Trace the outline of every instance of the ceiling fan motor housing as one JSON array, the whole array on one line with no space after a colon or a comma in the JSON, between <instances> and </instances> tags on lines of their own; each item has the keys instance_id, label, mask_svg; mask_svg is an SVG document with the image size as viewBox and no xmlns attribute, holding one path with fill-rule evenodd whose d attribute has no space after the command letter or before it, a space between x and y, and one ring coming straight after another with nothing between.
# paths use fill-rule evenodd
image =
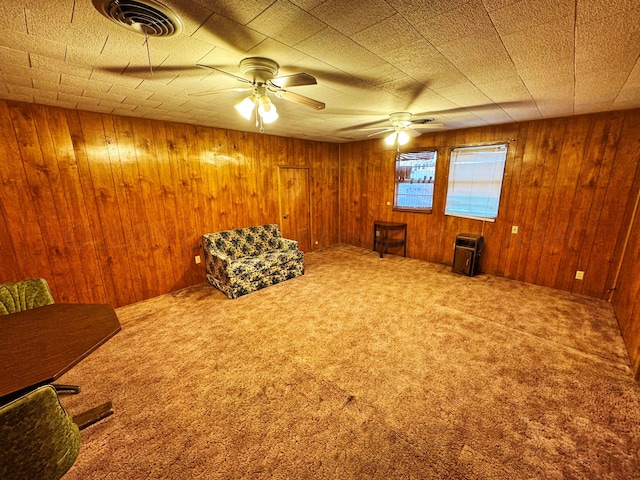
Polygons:
<instances>
[{"instance_id":1,"label":"ceiling fan motor housing","mask_svg":"<svg viewBox=\"0 0 640 480\"><path fill-rule=\"evenodd\" d=\"M270 59L262 57L249 57L241 60L239 64L240 69L245 78L254 82L255 83L263 84L276 77L279 69L278 63Z\"/></svg>"},{"instance_id":2,"label":"ceiling fan motor housing","mask_svg":"<svg viewBox=\"0 0 640 480\"><path fill-rule=\"evenodd\" d=\"M389 115L390 120L393 127L399 129L404 129L408 128L411 124L411 120L412 114L408 112L397 112Z\"/></svg>"}]
</instances>

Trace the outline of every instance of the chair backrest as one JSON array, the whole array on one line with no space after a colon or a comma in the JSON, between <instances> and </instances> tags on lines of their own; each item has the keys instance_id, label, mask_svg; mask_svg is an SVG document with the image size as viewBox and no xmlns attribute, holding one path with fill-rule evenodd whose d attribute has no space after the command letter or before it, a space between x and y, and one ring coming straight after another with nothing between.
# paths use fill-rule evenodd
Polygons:
<instances>
[{"instance_id":1,"label":"chair backrest","mask_svg":"<svg viewBox=\"0 0 640 480\"><path fill-rule=\"evenodd\" d=\"M0 478L16 480L28 479L55 480L60 478L71 468L77 457L80 446L80 435L78 427L60 404L55 390L49 385L38 388L0 407Z\"/></svg>"},{"instance_id":2,"label":"chair backrest","mask_svg":"<svg viewBox=\"0 0 640 480\"><path fill-rule=\"evenodd\" d=\"M34 278L15 282L0 284L0 314L8 314L52 304L54 301L47 283L44 278Z\"/></svg>"},{"instance_id":3,"label":"chair backrest","mask_svg":"<svg viewBox=\"0 0 640 480\"><path fill-rule=\"evenodd\" d=\"M249 256L259 255L263 253L281 248L281 241L282 237L279 228L278 224L265 224L232 230L220 231L203 235L203 244L209 247L213 247L233 259Z\"/></svg>"}]
</instances>

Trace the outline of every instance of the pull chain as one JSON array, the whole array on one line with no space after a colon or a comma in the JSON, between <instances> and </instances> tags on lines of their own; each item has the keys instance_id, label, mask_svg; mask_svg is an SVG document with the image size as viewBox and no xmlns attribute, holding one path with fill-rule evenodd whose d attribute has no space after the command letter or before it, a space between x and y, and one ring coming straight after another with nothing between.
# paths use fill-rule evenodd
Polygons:
<instances>
[{"instance_id":1,"label":"pull chain","mask_svg":"<svg viewBox=\"0 0 640 480\"><path fill-rule=\"evenodd\" d=\"M153 72L150 55L149 40L148 34L147 33L147 29L143 27L144 32L145 36L145 42L147 51L148 61L150 71L150 75L153 76Z\"/></svg>"}]
</instances>

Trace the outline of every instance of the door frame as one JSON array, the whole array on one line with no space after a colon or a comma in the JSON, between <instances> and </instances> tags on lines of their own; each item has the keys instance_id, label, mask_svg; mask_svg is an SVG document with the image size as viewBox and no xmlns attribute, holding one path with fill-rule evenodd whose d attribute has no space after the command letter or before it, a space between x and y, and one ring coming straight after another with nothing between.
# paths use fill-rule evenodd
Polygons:
<instances>
[{"instance_id":1,"label":"door frame","mask_svg":"<svg viewBox=\"0 0 640 480\"><path fill-rule=\"evenodd\" d=\"M278 205L279 219L278 223L282 231L282 222L283 218L282 201L281 173L283 169L300 170L306 170L307 188L307 197L308 213L307 211L309 226L309 251L313 251L314 247L314 236L311 194L310 168L306 166L282 165L276 165L278 172L277 178L278 190Z\"/></svg>"}]
</instances>

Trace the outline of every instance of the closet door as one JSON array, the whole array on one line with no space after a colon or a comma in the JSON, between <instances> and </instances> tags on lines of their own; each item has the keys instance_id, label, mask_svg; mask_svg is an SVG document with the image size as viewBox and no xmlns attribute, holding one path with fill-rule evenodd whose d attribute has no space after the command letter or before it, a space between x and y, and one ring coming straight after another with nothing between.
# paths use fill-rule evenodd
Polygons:
<instances>
[{"instance_id":1,"label":"closet door","mask_svg":"<svg viewBox=\"0 0 640 480\"><path fill-rule=\"evenodd\" d=\"M309 169L304 167L296 167L278 166L279 203L280 207L280 227L283 237L299 241L299 249L305 252L311 251L310 200L309 175Z\"/></svg>"}]
</instances>

